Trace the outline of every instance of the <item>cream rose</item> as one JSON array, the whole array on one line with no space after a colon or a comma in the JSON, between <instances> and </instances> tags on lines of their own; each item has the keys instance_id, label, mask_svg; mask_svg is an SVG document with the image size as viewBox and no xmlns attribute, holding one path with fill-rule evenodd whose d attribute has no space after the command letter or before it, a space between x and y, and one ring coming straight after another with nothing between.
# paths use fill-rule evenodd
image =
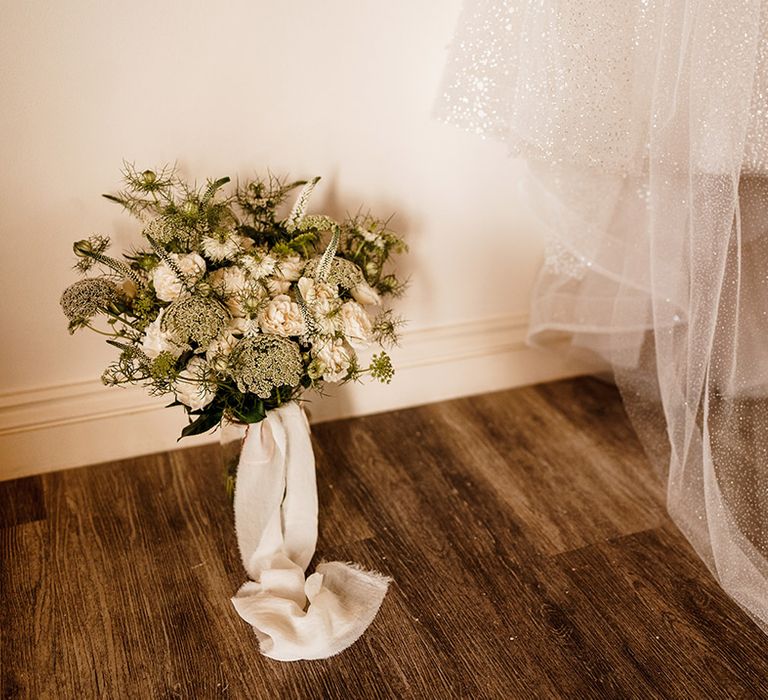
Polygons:
<instances>
[{"instance_id":1,"label":"cream rose","mask_svg":"<svg viewBox=\"0 0 768 700\"><path fill-rule=\"evenodd\" d=\"M362 282L352 289L351 293L355 300L361 304L366 305L378 305L380 302L380 295L366 282Z\"/></svg>"},{"instance_id":2,"label":"cream rose","mask_svg":"<svg viewBox=\"0 0 768 700\"><path fill-rule=\"evenodd\" d=\"M278 263L274 275L277 279L291 281L296 281L301 277L301 273L305 265L305 263L299 255L282 258Z\"/></svg>"},{"instance_id":3,"label":"cream rose","mask_svg":"<svg viewBox=\"0 0 768 700\"><path fill-rule=\"evenodd\" d=\"M182 293L183 285L174 272L165 262L161 262L152 272L153 283L158 298L164 301L174 301ZM205 260L200 255L193 253L180 255L173 253L169 256L174 260L183 274L193 283L200 279L205 272L206 268Z\"/></svg>"},{"instance_id":4,"label":"cream rose","mask_svg":"<svg viewBox=\"0 0 768 700\"><path fill-rule=\"evenodd\" d=\"M302 335L306 330L300 307L286 295L279 295L271 300L259 317L260 328L265 333L270 333L283 336L295 336Z\"/></svg>"},{"instance_id":5,"label":"cream rose","mask_svg":"<svg viewBox=\"0 0 768 700\"><path fill-rule=\"evenodd\" d=\"M368 315L361 305L353 301L348 301L341 306L339 315L341 319L342 330L353 348L362 349L370 345L370 337L372 329L372 324Z\"/></svg>"},{"instance_id":6,"label":"cream rose","mask_svg":"<svg viewBox=\"0 0 768 700\"><path fill-rule=\"evenodd\" d=\"M232 266L217 270L211 274L210 279L212 286L225 294L233 294L241 292L253 284L248 279L246 271L240 267L236 266Z\"/></svg>"},{"instance_id":7,"label":"cream rose","mask_svg":"<svg viewBox=\"0 0 768 700\"><path fill-rule=\"evenodd\" d=\"M283 280L275 277L272 277L265 280L270 295L275 296L287 294L290 288L291 282L287 280Z\"/></svg>"},{"instance_id":8,"label":"cream rose","mask_svg":"<svg viewBox=\"0 0 768 700\"><path fill-rule=\"evenodd\" d=\"M302 277L298 281L298 287L304 300L308 305L312 306L322 301L332 301L338 297L336 290L331 286L326 283L318 281L312 278Z\"/></svg>"},{"instance_id":9,"label":"cream rose","mask_svg":"<svg viewBox=\"0 0 768 700\"><path fill-rule=\"evenodd\" d=\"M169 352L177 356L181 353L182 347L173 342L170 334L162 330L161 325L165 309L162 309L155 320L146 327L141 343L141 348L145 355L151 359L158 357L163 352Z\"/></svg>"},{"instance_id":10,"label":"cream rose","mask_svg":"<svg viewBox=\"0 0 768 700\"><path fill-rule=\"evenodd\" d=\"M321 365L323 380L330 382L339 382L347 376L354 354L352 350L346 346L341 339L333 339L326 342L318 347L313 353L315 358Z\"/></svg>"},{"instance_id":11,"label":"cream rose","mask_svg":"<svg viewBox=\"0 0 768 700\"><path fill-rule=\"evenodd\" d=\"M190 361L185 369L181 372L173 387L177 400L193 410L199 410L213 401L215 394L209 384L203 381L210 370L206 361L199 357L195 357Z\"/></svg>"}]
</instances>

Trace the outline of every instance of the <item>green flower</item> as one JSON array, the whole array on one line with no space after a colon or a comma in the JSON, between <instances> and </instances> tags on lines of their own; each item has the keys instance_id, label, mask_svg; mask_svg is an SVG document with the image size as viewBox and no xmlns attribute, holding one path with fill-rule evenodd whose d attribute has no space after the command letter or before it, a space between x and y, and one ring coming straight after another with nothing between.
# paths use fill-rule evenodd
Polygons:
<instances>
[{"instance_id":1,"label":"green flower","mask_svg":"<svg viewBox=\"0 0 768 700\"><path fill-rule=\"evenodd\" d=\"M184 344L193 342L202 347L206 347L221 334L230 319L230 314L224 306L213 298L187 294L180 297L167 308L162 321L162 330L168 331L177 343Z\"/></svg>"},{"instance_id":2,"label":"green flower","mask_svg":"<svg viewBox=\"0 0 768 700\"><path fill-rule=\"evenodd\" d=\"M332 260L329 274L326 282L333 286L337 285L347 290L352 289L364 281L362 270L353 262L345 259L336 257ZM303 273L304 277L314 277L320 261L319 256L308 261Z\"/></svg>"},{"instance_id":3,"label":"green flower","mask_svg":"<svg viewBox=\"0 0 768 700\"><path fill-rule=\"evenodd\" d=\"M286 338L270 334L259 334L241 339L230 353L228 371L241 392L251 392L262 398L269 398L274 388L285 386L298 387L303 374L303 366L298 345Z\"/></svg>"},{"instance_id":4,"label":"green flower","mask_svg":"<svg viewBox=\"0 0 768 700\"><path fill-rule=\"evenodd\" d=\"M91 318L117 302L120 298L120 293L116 285L111 281L100 278L86 278L76 282L68 287L61 296L60 303L65 314L69 320L69 328L70 332L87 325Z\"/></svg>"}]
</instances>

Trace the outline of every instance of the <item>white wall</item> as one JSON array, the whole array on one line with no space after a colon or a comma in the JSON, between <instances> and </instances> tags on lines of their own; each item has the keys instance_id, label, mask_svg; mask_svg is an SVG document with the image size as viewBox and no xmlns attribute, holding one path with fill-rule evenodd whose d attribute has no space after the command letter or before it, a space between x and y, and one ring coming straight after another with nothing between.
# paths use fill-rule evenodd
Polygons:
<instances>
[{"instance_id":1,"label":"white wall","mask_svg":"<svg viewBox=\"0 0 768 700\"><path fill-rule=\"evenodd\" d=\"M119 246L137 240L138 225L98 194L116 189L123 157L142 167L177 161L183 174L193 178L246 175L255 170L325 178L314 202L315 209L354 210L363 202L378 214L397 213L392 225L407 234L413 250L406 264L414 283L400 310L412 321L403 353L408 380L368 395L355 390L320 408L320 417L333 417L538 380L568 371L556 361L521 349L528 295L541 253L540 234L516 194L521 169L499 144L483 141L432 120L431 111L460 2L381 1L201 2L3 0L0 27L0 231L2 238L0 386L0 478L171 447L181 415L159 417L155 403L112 389L108 396L94 383L112 353L94 334L69 336L57 301L63 288L73 280L71 241L97 231L113 236ZM474 343L458 360L453 348Z\"/></svg>"}]
</instances>

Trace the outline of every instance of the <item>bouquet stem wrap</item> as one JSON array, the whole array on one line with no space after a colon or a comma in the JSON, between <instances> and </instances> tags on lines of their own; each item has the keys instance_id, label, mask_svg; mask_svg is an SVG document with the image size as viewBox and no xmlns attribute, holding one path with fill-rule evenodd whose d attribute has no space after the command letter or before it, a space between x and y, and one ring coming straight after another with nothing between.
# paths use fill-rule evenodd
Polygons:
<instances>
[{"instance_id":1,"label":"bouquet stem wrap","mask_svg":"<svg viewBox=\"0 0 768 700\"><path fill-rule=\"evenodd\" d=\"M359 638L375 617L386 593L390 579L375 572L364 571L355 565L341 562L323 562L305 579L305 571L314 555L317 537L318 509L314 459L308 421L298 403L291 402L268 412L266 420L248 427L239 463L234 503L236 529L242 561L251 581L246 582L232 599L235 609L254 629L263 655L281 661L327 658L344 650Z\"/></svg>"}]
</instances>

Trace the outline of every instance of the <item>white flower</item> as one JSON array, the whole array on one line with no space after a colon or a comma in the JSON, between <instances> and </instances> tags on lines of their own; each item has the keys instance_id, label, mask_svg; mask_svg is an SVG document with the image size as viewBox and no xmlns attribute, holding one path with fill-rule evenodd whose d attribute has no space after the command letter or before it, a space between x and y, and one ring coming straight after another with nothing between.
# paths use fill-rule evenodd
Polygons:
<instances>
[{"instance_id":1,"label":"white flower","mask_svg":"<svg viewBox=\"0 0 768 700\"><path fill-rule=\"evenodd\" d=\"M336 289L324 282L318 281L312 278L302 277L298 280L298 288L304 300L309 306L313 306L323 301L331 301L338 298Z\"/></svg>"},{"instance_id":2,"label":"white flower","mask_svg":"<svg viewBox=\"0 0 768 700\"><path fill-rule=\"evenodd\" d=\"M274 275L277 279L290 281L294 281L298 280L305 265L305 261L298 255L294 255L282 259L278 262Z\"/></svg>"},{"instance_id":3,"label":"white flower","mask_svg":"<svg viewBox=\"0 0 768 700\"><path fill-rule=\"evenodd\" d=\"M226 294L234 294L242 291L248 288L253 284L248 278L246 271L238 266L231 266L217 270L210 275L208 279L212 287L221 293Z\"/></svg>"},{"instance_id":4,"label":"white flower","mask_svg":"<svg viewBox=\"0 0 768 700\"><path fill-rule=\"evenodd\" d=\"M317 281L313 278L301 277L298 282L299 291L309 308L318 326L318 334L328 336L334 336L341 328L341 319L338 312L340 303L336 288L324 282Z\"/></svg>"},{"instance_id":5,"label":"white flower","mask_svg":"<svg viewBox=\"0 0 768 700\"><path fill-rule=\"evenodd\" d=\"M161 329L162 318L166 309L162 309L155 320L146 327L141 343L141 348L145 355L151 359L158 357L163 352L170 352L177 356L181 353L182 347L173 342L170 334Z\"/></svg>"},{"instance_id":6,"label":"white flower","mask_svg":"<svg viewBox=\"0 0 768 700\"><path fill-rule=\"evenodd\" d=\"M321 365L322 377L325 381L332 382L337 382L345 378L348 373L354 354L344 343L341 339L330 339L319 346L313 351L314 357L318 360Z\"/></svg>"},{"instance_id":7,"label":"white flower","mask_svg":"<svg viewBox=\"0 0 768 700\"><path fill-rule=\"evenodd\" d=\"M228 330L234 333L244 335L252 335L260 333L260 327L258 319L242 315L240 316L233 316L228 326Z\"/></svg>"},{"instance_id":8,"label":"white flower","mask_svg":"<svg viewBox=\"0 0 768 700\"><path fill-rule=\"evenodd\" d=\"M274 272L277 262L273 256L263 251L255 251L241 258L241 263L248 271L254 279L260 279L270 275Z\"/></svg>"},{"instance_id":9,"label":"white flower","mask_svg":"<svg viewBox=\"0 0 768 700\"><path fill-rule=\"evenodd\" d=\"M158 298L164 301L173 301L182 293L183 285L176 275L165 262L161 262L152 272L152 279ZM190 283L194 283L202 277L206 269L206 264L203 258L195 253L180 255L173 253L169 256L174 260L181 271L188 279Z\"/></svg>"},{"instance_id":10,"label":"white flower","mask_svg":"<svg viewBox=\"0 0 768 700\"><path fill-rule=\"evenodd\" d=\"M215 262L220 262L225 260L232 259L242 250L238 238L231 235L227 235L221 240L215 237L207 236L203 237L201 241L201 247L205 255L211 260Z\"/></svg>"},{"instance_id":11,"label":"white flower","mask_svg":"<svg viewBox=\"0 0 768 700\"><path fill-rule=\"evenodd\" d=\"M379 232L371 231L363 227L359 227L358 231L364 240L367 242L375 244L378 247L384 247L384 241Z\"/></svg>"},{"instance_id":12,"label":"white flower","mask_svg":"<svg viewBox=\"0 0 768 700\"><path fill-rule=\"evenodd\" d=\"M183 371L179 373L178 378L173 387L176 399L193 410L198 410L209 404L215 397L215 391L205 379L210 370L208 364L201 357L194 357Z\"/></svg>"},{"instance_id":13,"label":"white flower","mask_svg":"<svg viewBox=\"0 0 768 700\"><path fill-rule=\"evenodd\" d=\"M223 372L226 370L227 362L227 357L238 341L238 339L230 329L226 329L223 333L208 346L205 354L206 360L213 369Z\"/></svg>"},{"instance_id":14,"label":"white flower","mask_svg":"<svg viewBox=\"0 0 768 700\"><path fill-rule=\"evenodd\" d=\"M360 304L353 301L348 301L342 305L340 312L341 324L344 333L353 348L360 349L367 347L370 343L370 336L372 329L372 323L367 313Z\"/></svg>"},{"instance_id":15,"label":"white flower","mask_svg":"<svg viewBox=\"0 0 768 700\"><path fill-rule=\"evenodd\" d=\"M291 285L291 281L279 279L275 277L270 277L265 280L265 282L269 291L270 295L275 296L287 294Z\"/></svg>"},{"instance_id":16,"label":"white flower","mask_svg":"<svg viewBox=\"0 0 768 700\"><path fill-rule=\"evenodd\" d=\"M259 317L260 328L263 332L283 336L299 336L305 332L305 326L300 307L286 295L279 295L271 300Z\"/></svg>"},{"instance_id":17,"label":"white flower","mask_svg":"<svg viewBox=\"0 0 768 700\"><path fill-rule=\"evenodd\" d=\"M366 282L362 282L352 289L351 293L355 300L361 304L366 305L378 305L380 302L379 294Z\"/></svg>"}]
</instances>

